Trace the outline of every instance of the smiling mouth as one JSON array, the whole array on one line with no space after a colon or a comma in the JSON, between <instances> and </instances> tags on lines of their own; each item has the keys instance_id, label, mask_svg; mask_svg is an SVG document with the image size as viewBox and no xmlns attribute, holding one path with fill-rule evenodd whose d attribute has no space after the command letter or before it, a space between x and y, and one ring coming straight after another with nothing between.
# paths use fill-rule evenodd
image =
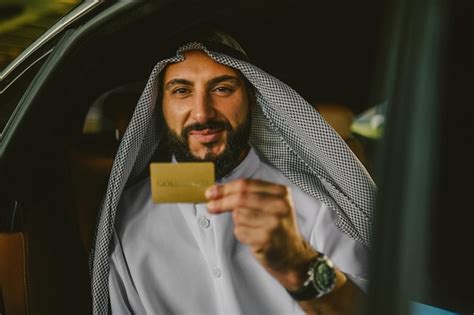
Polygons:
<instances>
[{"instance_id":1,"label":"smiling mouth","mask_svg":"<svg viewBox=\"0 0 474 315\"><path fill-rule=\"evenodd\" d=\"M189 132L189 136L194 138L198 141L202 143L207 143L216 141L220 137L222 133L225 129L223 128L206 128L208 129L198 130L193 130Z\"/></svg>"}]
</instances>

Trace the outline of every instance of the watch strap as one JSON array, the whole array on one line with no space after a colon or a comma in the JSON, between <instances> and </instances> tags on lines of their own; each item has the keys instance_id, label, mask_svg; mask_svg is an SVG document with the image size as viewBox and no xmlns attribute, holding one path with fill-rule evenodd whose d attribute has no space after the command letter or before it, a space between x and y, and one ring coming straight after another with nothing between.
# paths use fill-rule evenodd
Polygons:
<instances>
[{"instance_id":1,"label":"watch strap","mask_svg":"<svg viewBox=\"0 0 474 315\"><path fill-rule=\"evenodd\" d=\"M319 293L317 289L311 284L307 285L309 286L304 286L300 289L296 291L291 291L287 290L291 297L297 301L309 300L318 297Z\"/></svg>"}]
</instances>

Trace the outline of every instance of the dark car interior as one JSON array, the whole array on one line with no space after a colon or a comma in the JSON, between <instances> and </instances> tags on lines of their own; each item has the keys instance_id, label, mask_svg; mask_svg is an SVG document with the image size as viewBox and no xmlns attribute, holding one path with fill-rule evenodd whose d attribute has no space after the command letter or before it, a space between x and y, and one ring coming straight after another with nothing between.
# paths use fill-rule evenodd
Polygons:
<instances>
[{"instance_id":1,"label":"dark car interior","mask_svg":"<svg viewBox=\"0 0 474 315\"><path fill-rule=\"evenodd\" d=\"M1 193L11 194L9 199L18 201L13 229L26 239L25 256L28 262L23 271L29 296L14 294L26 300L32 314L63 314L66 308L70 314L90 313L89 279L87 258L92 243L96 212L100 204L120 136L116 134L116 129L124 129L119 117L112 115L118 110L128 117L154 64L171 53L182 33L203 25L208 25L227 31L239 40L254 63L290 85L313 103L340 103L357 113L372 104L369 94L380 33L381 6L375 1L353 4L343 1L316 4L306 1L299 3L277 2L253 4L249 1L227 6L217 2L189 2L149 4L122 14L87 35L50 77L28 111L21 134L8 155L19 167L8 172L10 187ZM105 117L110 127L91 133L84 132L89 110L106 93ZM66 33L61 41L66 44L71 34Z\"/></svg>"},{"instance_id":2,"label":"dark car interior","mask_svg":"<svg viewBox=\"0 0 474 315\"><path fill-rule=\"evenodd\" d=\"M46 64L58 60L58 64L50 69L49 76L41 85L2 161L16 166L6 170L2 176L8 184L0 187L0 196L9 203L0 205L5 210L0 213L1 231L17 232L6 237L0 236L0 249L10 258L0 261L0 283L14 283L11 287L1 286L0 314L87 314L91 312L90 282L88 271L88 255L92 246L95 218L105 189L115 153L135 104L154 64L170 54L170 48L175 47L183 34L198 27L211 26L227 31L241 43L253 63L291 86L312 104L338 104L357 114L382 101L377 65L381 57L380 50L385 28L383 18L386 9L381 1L332 1L289 1L224 3L215 1L170 1L130 6L130 10L122 10L109 20L105 19L87 28L78 26L65 32ZM76 40L73 46L66 48L72 37ZM74 34L82 28L82 34Z\"/></svg>"}]
</instances>

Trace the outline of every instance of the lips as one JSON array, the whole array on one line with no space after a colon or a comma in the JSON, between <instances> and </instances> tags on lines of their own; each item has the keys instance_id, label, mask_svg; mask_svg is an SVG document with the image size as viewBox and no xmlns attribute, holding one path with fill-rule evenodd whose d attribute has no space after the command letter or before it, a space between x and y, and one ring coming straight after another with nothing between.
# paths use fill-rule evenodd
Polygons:
<instances>
[{"instance_id":1,"label":"lips","mask_svg":"<svg viewBox=\"0 0 474 315\"><path fill-rule=\"evenodd\" d=\"M225 129L219 128L206 128L208 129L198 130L193 130L189 132L190 137L192 137L198 141L202 143L206 143L213 142L219 139L219 138L224 130Z\"/></svg>"}]
</instances>

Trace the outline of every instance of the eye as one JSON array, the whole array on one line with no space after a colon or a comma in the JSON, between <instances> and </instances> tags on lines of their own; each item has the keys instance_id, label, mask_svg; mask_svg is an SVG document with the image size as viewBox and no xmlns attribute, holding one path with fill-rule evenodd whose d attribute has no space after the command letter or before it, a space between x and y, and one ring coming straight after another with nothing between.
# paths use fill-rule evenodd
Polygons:
<instances>
[{"instance_id":1,"label":"eye","mask_svg":"<svg viewBox=\"0 0 474 315\"><path fill-rule=\"evenodd\" d=\"M180 95L189 93L189 89L185 87L180 87L172 90L172 94L180 94Z\"/></svg>"},{"instance_id":2,"label":"eye","mask_svg":"<svg viewBox=\"0 0 474 315\"><path fill-rule=\"evenodd\" d=\"M213 91L218 93L221 94L229 94L233 92L233 89L229 87L225 86L218 86L213 89Z\"/></svg>"}]
</instances>

